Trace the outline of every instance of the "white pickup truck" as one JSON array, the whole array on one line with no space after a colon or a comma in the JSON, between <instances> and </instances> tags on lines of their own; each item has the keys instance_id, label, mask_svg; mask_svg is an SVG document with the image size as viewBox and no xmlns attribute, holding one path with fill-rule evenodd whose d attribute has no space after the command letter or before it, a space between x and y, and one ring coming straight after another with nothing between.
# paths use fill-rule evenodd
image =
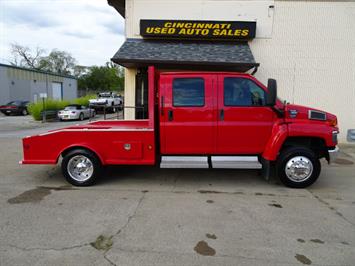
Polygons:
<instances>
[{"instance_id":1,"label":"white pickup truck","mask_svg":"<svg viewBox=\"0 0 355 266\"><path fill-rule=\"evenodd\" d=\"M106 110L114 112L115 112L117 108L118 110L122 110L123 106L123 101L121 96L114 92L103 92L97 94L98 98L89 100L89 105L96 110L106 108Z\"/></svg>"}]
</instances>

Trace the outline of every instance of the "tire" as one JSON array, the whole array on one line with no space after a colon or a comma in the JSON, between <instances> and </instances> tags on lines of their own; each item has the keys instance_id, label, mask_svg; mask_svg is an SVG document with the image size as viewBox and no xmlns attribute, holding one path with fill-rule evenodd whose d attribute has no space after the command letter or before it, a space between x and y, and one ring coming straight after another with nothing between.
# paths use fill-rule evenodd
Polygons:
<instances>
[{"instance_id":1,"label":"tire","mask_svg":"<svg viewBox=\"0 0 355 266\"><path fill-rule=\"evenodd\" d=\"M92 113L92 118L94 118L96 116L96 112L94 110Z\"/></svg>"},{"instance_id":2,"label":"tire","mask_svg":"<svg viewBox=\"0 0 355 266\"><path fill-rule=\"evenodd\" d=\"M277 174L280 180L285 186L293 188L304 188L309 186L313 184L318 178L321 170L321 166L320 162L318 158L313 151L308 148L304 147L291 147L282 151L278 159L277 164ZM297 166L299 167L297 170Z\"/></svg>"},{"instance_id":3,"label":"tire","mask_svg":"<svg viewBox=\"0 0 355 266\"><path fill-rule=\"evenodd\" d=\"M25 109L23 109L21 113L24 117L25 116L28 115L28 111Z\"/></svg>"},{"instance_id":4,"label":"tire","mask_svg":"<svg viewBox=\"0 0 355 266\"><path fill-rule=\"evenodd\" d=\"M82 113L80 113L79 118L80 121L83 121L84 119L84 114Z\"/></svg>"},{"instance_id":5,"label":"tire","mask_svg":"<svg viewBox=\"0 0 355 266\"><path fill-rule=\"evenodd\" d=\"M100 161L96 155L90 151L83 149L75 149L66 154L63 158L61 166L63 175L69 183L75 186L88 186L93 184L96 182L101 171L101 165ZM81 166L81 170L74 170L76 169L80 169ZM80 163L82 165L78 167Z\"/></svg>"},{"instance_id":6,"label":"tire","mask_svg":"<svg viewBox=\"0 0 355 266\"><path fill-rule=\"evenodd\" d=\"M5 116L10 116L10 113L4 113Z\"/></svg>"}]
</instances>

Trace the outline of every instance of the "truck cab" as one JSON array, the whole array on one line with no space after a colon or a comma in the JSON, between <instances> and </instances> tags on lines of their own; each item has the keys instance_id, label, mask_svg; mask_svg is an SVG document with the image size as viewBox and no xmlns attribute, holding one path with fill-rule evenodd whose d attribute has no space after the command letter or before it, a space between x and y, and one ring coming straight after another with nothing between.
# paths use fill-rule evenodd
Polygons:
<instances>
[{"instance_id":1,"label":"truck cab","mask_svg":"<svg viewBox=\"0 0 355 266\"><path fill-rule=\"evenodd\" d=\"M79 126L66 128L23 139L24 157L23 164L40 163L57 163L62 156L62 171L68 182L80 186L93 184L99 176L102 166L111 164L126 165L158 165L162 168L202 168L261 169L267 178L274 171L284 185L296 188L306 187L317 181L321 168L320 159L324 158L330 162L334 159L338 151L337 144L338 129L336 116L313 108L290 104L281 101L277 97L275 80L270 79L266 87L252 75L234 72L172 72L158 71L149 66L148 76L149 90L149 108L148 119L132 121L98 121Z\"/></svg>"}]
</instances>

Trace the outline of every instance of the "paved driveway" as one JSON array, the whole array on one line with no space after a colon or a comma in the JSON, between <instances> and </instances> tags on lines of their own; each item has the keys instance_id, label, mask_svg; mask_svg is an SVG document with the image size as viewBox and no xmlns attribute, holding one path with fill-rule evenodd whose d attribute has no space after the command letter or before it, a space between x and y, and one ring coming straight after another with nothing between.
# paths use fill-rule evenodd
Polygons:
<instances>
[{"instance_id":1,"label":"paved driveway","mask_svg":"<svg viewBox=\"0 0 355 266\"><path fill-rule=\"evenodd\" d=\"M106 170L100 183L94 187L76 188L68 185L63 179L58 167L37 165L31 166L18 165L21 155L20 136L45 130L55 125L12 130L16 134L11 135L0 119L0 265L199 265L354 265L355 259L355 155L355 148L351 146L342 148L345 152L338 163L330 166L323 164L323 171L318 182L308 189L288 189L274 181L267 183L254 171L214 170L175 170L140 167L111 167Z\"/></svg>"}]
</instances>

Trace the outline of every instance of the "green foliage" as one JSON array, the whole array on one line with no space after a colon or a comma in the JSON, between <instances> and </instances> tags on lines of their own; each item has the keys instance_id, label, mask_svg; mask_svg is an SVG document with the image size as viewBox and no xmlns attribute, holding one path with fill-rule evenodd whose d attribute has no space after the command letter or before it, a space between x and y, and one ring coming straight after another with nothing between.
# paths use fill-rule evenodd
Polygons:
<instances>
[{"instance_id":1,"label":"green foliage","mask_svg":"<svg viewBox=\"0 0 355 266\"><path fill-rule=\"evenodd\" d=\"M89 105L89 101L90 99L94 99L97 98L97 95L93 94L89 94L89 95L84 96L73 100L72 102L73 104L77 104L87 106Z\"/></svg>"},{"instance_id":2,"label":"green foliage","mask_svg":"<svg viewBox=\"0 0 355 266\"><path fill-rule=\"evenodd\" d=\"M90 67L88 73L83 75L78 78L78 88L81 90L102 91L123 91L124 83L124 77L123 68L115 65L112 63L106 63L106 66L96 66Z\"/></svg>"},{"instance_id":3,"label":"green foliage","mask_svg":"<svg viewBox=\"0 0 355 266\"><path fill-rule=\"evenodd\" d=\"M61 51L54 49L53 49L48 56L42 57L39 61L39 68L47 71L61 74L70 75L74 70L76 64L76 60L71 55L71 54L65 51Z\"/></svg>"},{"instance_id":4,"label":"green foliage","mask_svg":"<svg viewBox=\"0 0 355 266\"><path fill-rule=\"evenodd\" d=\"M72 104L78 104L86 106L90 105L89 104L89 99L97 98L96 97L96 95L89 95L75 99L71 101L62 101L50 99L45 100L45 109L48 110L59 110L64 109L67 105ZM38 121L42 120L41 113L43 110L43 103L44 102L40 101L36 103L32 103L28 106L28 110L34 119L34 120Z\"/></svg>"}]
</instances>

